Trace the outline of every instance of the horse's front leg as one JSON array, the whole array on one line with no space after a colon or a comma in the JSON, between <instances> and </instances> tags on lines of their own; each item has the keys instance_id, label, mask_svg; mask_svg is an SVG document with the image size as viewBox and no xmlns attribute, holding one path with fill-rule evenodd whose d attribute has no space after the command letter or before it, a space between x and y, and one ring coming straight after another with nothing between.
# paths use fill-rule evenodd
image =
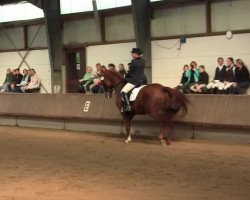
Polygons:
<instances>
[{"instance_id":1,"label":"horse's front leg","mask_svg":"<svg viewBox=\"0 0 250 200\"><path fill-rule=\"evenodd\" d=\"M125 142L128 143L132 141L131 137L131 133L130 135L131 131L130 120L125 120L125 126L127 134L127 140L126 138Z\"/></svg>"}]
</instances>

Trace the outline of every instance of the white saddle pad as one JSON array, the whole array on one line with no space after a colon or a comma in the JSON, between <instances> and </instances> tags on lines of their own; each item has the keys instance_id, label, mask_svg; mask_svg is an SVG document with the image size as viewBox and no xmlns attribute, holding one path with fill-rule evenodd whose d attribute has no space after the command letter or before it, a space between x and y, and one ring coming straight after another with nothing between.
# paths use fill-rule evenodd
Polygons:
<instances>
[{"instance_id":1,"label":"white saddle pad","mask_svg":"<svg viewBox=\"0 0 250 200\"><path fill-rule=\"evenodd\" d=\"M147 85L143 85L143 86L133 89L129 99L129 101L135 101L138 94L141 89Z\"/></svg>"}]
</instances>

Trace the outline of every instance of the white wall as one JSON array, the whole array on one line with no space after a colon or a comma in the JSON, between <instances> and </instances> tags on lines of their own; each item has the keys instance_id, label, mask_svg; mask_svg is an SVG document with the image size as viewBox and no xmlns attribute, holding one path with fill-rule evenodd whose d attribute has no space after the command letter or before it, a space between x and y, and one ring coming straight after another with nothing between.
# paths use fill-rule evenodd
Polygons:
<instances>
[{"instance_id":1,"label":"white wall","mask_svg":"<svg viewBox=\"0 0 250 200\"><path fill-rule=\"evenodd\" d=\"M182 71L183 64L188 64L194 59L199 65L204 64L211 78L213 78L215 68L217 64L217 59L220 55L225 58L231 56L235 58L242 58L250 67L250 48L249 44L250 38L250 34L239 34L234 36L230 41L224 36L200 37L187 39L187 43L182 46L181 50L177 50L178 45L178 40L170 40L152 41L152 68L153 82L159 83L173 87L179 83ZM96 63L100 62L102 64L106 65L111 62L117 65L121 62L125 64L131 61L130 51L135 45L135 43L125 43L121 44L116 44L93 46L87 47L87 65L94 67Z\"/></svg>"},{"instance_id":2,"label":"white wall","mask_svg":"<svg viewBox=\"0 0 250 200\"><path fill-rule=\"evenodd\" d=\"M31 67L35 69L38 75L41 79L42 80L42 84L49 93L51 92L51 72L49 58L48 50L33 50L35 51L31 51L26 59L27 62L30 66ZM18 67L22 60L20 56L19 56L17 52L8 52L4 53L0 53L0 84L4 83L7 68L9 68L14 69ZM20 69L23 70L24 68L28 68L26 64L23 64ZM24 57L25 52L21 52L21 53ZM41 92L43 93L44 91L41 87Z\"/></svg>"},{"instance_id":3,"label":"white wall","mask_svg":"<svg viewBox=\"0 0 250 200\"><path fill-rule=\"evenodd\" d=\"M131 60L131 54L130 52L133 47L135 47L135 42L130 42L132 43L125 43L115 44L105 45L91 46L87 47L87 65L93 67L93 69L95 68L95 64L100 62L101 64L106 66L110 63L113 63L118 67L119 64L122 63L127 67L127 62L128 64Z\"/></svg>"}]
</instances>

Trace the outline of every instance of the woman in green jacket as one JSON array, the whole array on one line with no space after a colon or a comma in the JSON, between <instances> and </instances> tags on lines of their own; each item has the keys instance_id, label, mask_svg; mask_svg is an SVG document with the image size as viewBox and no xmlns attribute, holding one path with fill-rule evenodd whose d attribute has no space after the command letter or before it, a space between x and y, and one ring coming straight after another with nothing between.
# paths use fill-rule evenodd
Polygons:
<instances>
[{"instance_id":1,"label":"woman in green jacket","mask_svg":"<svg viewBox=\"0 0 250 200\"><path fill-rule=\"evenodd\" d=\"M86 73L85 73L83 78L79 80L80 83L78 91L81 93L85 93L89 91L88 86L90 86L93 82L93 78L92 69L91 67L87 67L86 69Z\"/></svg>"},{"instance_id":2,"label":"woman in green jacket","mask_svg":"<svg viewBox=\"0 0 250 200\"><path fill-rule=\"evenodd\" d=\"M3 84L0 88L1 88L1 92L9 92L10 90L10 84L12 77L11 69L8 68L7 71L5 80Z\"/></svg>"},{"instance_id":3,"label":"woman in green jacket","mask_svg":"<svg viewBox=\"0 0 250 200\"><path fill-rule=\"evenodd\" d=\"M188 80L187 81L184 85L183 88L183 92L185 93L189 93L189 90L191 86L199 81L200 71L198 67L197 69L197 63L194 61L193 60L190 64L190 69L186 71L186 76Z\"/></svg>"}]
</instances>

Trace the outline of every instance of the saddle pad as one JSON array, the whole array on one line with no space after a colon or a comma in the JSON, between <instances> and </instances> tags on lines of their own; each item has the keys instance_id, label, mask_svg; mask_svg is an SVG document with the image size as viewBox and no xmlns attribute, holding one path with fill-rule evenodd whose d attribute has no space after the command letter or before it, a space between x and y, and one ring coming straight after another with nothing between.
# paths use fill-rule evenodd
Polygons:
<instances>
[{"instance_id":1,"label":"saddle pad","mask_svg":"<svg viewBox=\"0 0 250 200\"><path fill-rule=\"evenodd\" d=\"M147 85L143 85L137 88L133 89L129 99L129 101L135 101L138 94L141 89Z\"/></svg>"}]
</instances>

